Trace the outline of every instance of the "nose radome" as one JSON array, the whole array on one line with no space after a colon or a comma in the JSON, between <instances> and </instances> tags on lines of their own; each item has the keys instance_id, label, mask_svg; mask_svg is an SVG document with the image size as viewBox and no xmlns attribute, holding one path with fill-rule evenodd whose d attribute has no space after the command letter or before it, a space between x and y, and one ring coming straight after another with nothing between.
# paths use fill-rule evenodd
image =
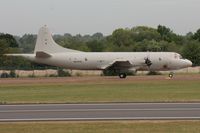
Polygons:
<instances>
[{"instance_id":1,"label":"nose radome","mask_svg":"<svg viewBox=\"0 0 200 133\"><path fill-rule=\"evenodd\" d=\"M189 60L186 60L188 68L189 67L191 67L193 63Z\"/></svg>"},{"instance_id":2,"label":"nose radome","mask_svg":"<svg viewBox=\"0 0 200 133\"><path fill-rule=\"evenodd\" d=\"M190 61L189 60L190 67L193 66L193 63Z\"/></svg>"}]
</instances>

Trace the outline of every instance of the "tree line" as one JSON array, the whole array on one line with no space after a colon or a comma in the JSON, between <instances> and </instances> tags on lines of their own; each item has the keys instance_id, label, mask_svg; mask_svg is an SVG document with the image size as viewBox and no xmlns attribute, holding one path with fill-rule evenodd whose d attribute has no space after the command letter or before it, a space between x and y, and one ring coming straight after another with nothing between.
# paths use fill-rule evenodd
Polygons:
<instances>
[{"instance_id":1,"label":"tree line","mask_svg":"<svg viewBox=\"0 0 200 133\"><path fill-rule=\"evenodd\" d=\"M179 35L175 33L169 28L165 26L160 25L156 28L154 28L143 26L139 26L131 28L124 28L126 29L120 28L115 30L111 35L105 36L101 33L96 33L92 35L82 35L78 34L74 36L68 33L61 35L54 35L53 37L56 42L60 45L72 49L79 50L87 52L144 52L148 51L153 52L161 52L159 51L168 52L177 52L183 55L183 57L191 60L195 66L200 65L200 29L194 33L190 32L185 35ZM6 57L2 54L9 53L29 53L33 52L36 41L37 35L31 34L26 34L21 37L7 34L0 33L0 69L35 69L56 68L48 66L32 63L24 59L17 57Z\"/></svg>"}]
</instances>

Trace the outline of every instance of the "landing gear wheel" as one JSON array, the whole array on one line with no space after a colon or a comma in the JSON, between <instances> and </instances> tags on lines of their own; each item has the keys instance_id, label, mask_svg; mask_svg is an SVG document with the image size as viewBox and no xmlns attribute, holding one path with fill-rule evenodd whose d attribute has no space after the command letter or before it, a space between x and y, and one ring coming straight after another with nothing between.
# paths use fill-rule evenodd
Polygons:
<instances>
[{"instance_id":1,"label":"landing gear wheel","mask_svg":"<svg viewBox=\"0 0 200 133\"><path fill-rule=\"evenodd\" d=\"M119 76L122 80L122 78L126 78L127 75L125 73L121 73L120 75L119 73Z\"/></svg>"},{"instance_id":2,"label":"landing gear wheel","mask_svg":"<svg viewBox=\"0 0 200 133\"><path fill-rule=\"evenodd\" d=\"M168 74L170 75L168 75L170 79L172 79L174 75L174 73L172 72L170 73Z\"/></svg>"}]
</instances>

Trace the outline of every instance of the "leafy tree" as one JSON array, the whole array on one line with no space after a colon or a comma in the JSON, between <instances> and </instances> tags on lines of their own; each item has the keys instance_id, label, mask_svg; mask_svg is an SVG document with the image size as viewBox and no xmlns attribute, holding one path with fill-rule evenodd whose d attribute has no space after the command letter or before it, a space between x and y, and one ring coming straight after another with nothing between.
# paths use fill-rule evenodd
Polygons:
<instances>
[{"instance_id":1,"label":"leafy tree","mask_svg":"<svg viewBox=\"0 0 200 133\"><path fill-rule=\"evenodd\" d=\"M113 44L119 46L119 47L124 45L127 46L128 46L132 43L130 37L131 39L130 34L130 30L126 29L125 30L123 29L119 29L115 30L112 34L112 38Z\"/></svg>"},{"instance_id":2,"label":"leafy tree","mask_svg":"<svg viewBox=\"0 0 200 133\"><path fill-rule=\"evenodd\" d=\"M183 52L182 52L184 57L192 61L194 66L200 65L200 47L199 42L193 41L191 42L190 43L190 44L185 45L183 48Z\"/></svg>"},{"instance_id":3,"label":"leafy tree","mask_svg":"<svg viewBox=\"0 0 200 133\"><path fill-rule=\"evenodd\" d=\"M194 35L192 32L188 32L185 37L184 39L187 40L192 40Z\"/></svg>"},{"instance_id":4,"label":"leafy tree","mask_svg":"<svg viewBox=\"0 0 200 133\"><path fill-rule=\"evenodd\" d=\"M104 38L102 37L104 37L102 33L98 32L98 33L93 34L91 38L94 40L100 40Z\"/></svg>"},{"instance_id":5,"label":"leafy tree","mask_svg":"<svg viewBox=\"0 0 200 133\"><path fill-rule=\"evenodd\" d=\"M200 41L200 30L199 28L193 36L193 39Z\"/></svg>"},{"instance_id":6,"label":"leafy tree","mask_svg":"<svg viewBox=\"0 0 200 133\"><path fill-rule=\"evenodd\" d=\"M177 44L183 44L183 37L174 33L173 32L170 28L165 27L167 26L162 26L160 24L157 28L158 33L161 35L162 39L162 40L170 42L175 42Z\"/></svg>"},{"instance_id":7,"label":"leafy tree","mask_svg":"<svg viewBox=\"0 0 200 133\"><path fill-rule=\"evenodd\" d=\"M170 28L168 28L164 26L159 25L157 29L158 32L161 36L163 40L170 42L172 41L172 38L171 37L173 33Z\"/></svg>"},{"instance_id":8,"label":"leafy tree","mask_svg":"<svg viewBox=\"0 0 200 133\"><path fill-rule=\"evenodd\" d=\"M9 47L6 41L2 39L0 39L0 54L1 56L7 52L8 52L8 49Z\"/></svg>"},{"instance_id":9,"label":"leafy tree","mask_svg":"<svg viewBox=\"0 0 200 133\"><path fill-rule=\"evenodd\" d=\"M158 41L161 40L161 36L160 35L157 31L156 29L148 27L142 26L137 26L139 27L135 27L131 29L131 39L133 39L133 41L139 42L145 40L154 40Z\"/></svg>"},{"instance_id":10,"label":"leafy tree","mask_svg":"<svg viewBox=\"0 0 200 133\"><path fill-rule=\"evenodd\" d=\"M21 46L18 46L24 50L21 50L25 53L30 53L34 51L35 43L36 45L36 40L37 36L36 35L26 34L22 36L19 40L19 45Z\"/></svg>"},{"instance_id":11,"label":"leafy tree","mask_svg":"<svg viewBox=\"0 0 200 133\"><path fill-rule=\"evenodd\" d=\"M97 52L102 52L105 48L105 46L103 42L95 40L89 42L87 42L87 45L90 51Z\"/></svg>"},{"instance_id":12,"label":"leafy tree","mask_svg":"<svg viewBox=\"0 0 200 133\"><path fill-rule=\"evenodd\" d=\"M13 36L9 34L0 34L0 40L3 41L4 41L5 45L6 43L8 47L13 47L14 48L18 47L18 43L17 42Z\"/></svg>"}]
</instances>

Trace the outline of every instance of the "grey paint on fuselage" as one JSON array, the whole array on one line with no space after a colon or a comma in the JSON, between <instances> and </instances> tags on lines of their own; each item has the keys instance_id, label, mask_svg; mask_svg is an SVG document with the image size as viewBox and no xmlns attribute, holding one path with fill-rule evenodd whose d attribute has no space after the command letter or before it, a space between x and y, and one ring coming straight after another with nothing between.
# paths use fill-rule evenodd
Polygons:
<instances>
[{"instance_id":1,"label":"grey paint on fuselage","mask_svg":"<svg viewBox=\"0 0 200 133\"><path fill-rule=\"evenodd\" d=\"M50 32L46 26L43 26L39 31L36 44L35 49L33 54L6 54L9 56L20 56L37 63L50 65L54 66L63 67L68 69L85 70L98 70L113 69L117 69L121 72L125 73L130 71L145 70L150 71L148 70L155 71L162 71L175 70L192 66L192 62L186 59L182 59L181 55L177 53L171 52L85 52L64 48L57 44L53 39ZM146 62L149 61L149 63Z\"/></svg>"},{"instance_id":2,"label":"grey paint on fuselage","mask_svg":"<svg viewBox=\"0 0 200 133\"><path fill-rule=\"evenodd\" d=\"M191 66L191 62L189 60L185 59L181 59L179 58L179 54L171 52L136 52L132 53L126 52L80 52L82 53L74 52L70 52L66 53L56 53L52 54L52 57L48 58L36 58L34 54L28 54L23 56L28 59L37 63L45 64L62 67L69 69L86 70L102 70L109 64L113 63L113 61L118 60L126 60L130 61L133 65L132 69L143 70L147 70L158 71L163 70L161 71L175 70ZM144 59L147 57L151 60L152 64L149 69L144 63Z\"/></svg>"}]
</instances>

